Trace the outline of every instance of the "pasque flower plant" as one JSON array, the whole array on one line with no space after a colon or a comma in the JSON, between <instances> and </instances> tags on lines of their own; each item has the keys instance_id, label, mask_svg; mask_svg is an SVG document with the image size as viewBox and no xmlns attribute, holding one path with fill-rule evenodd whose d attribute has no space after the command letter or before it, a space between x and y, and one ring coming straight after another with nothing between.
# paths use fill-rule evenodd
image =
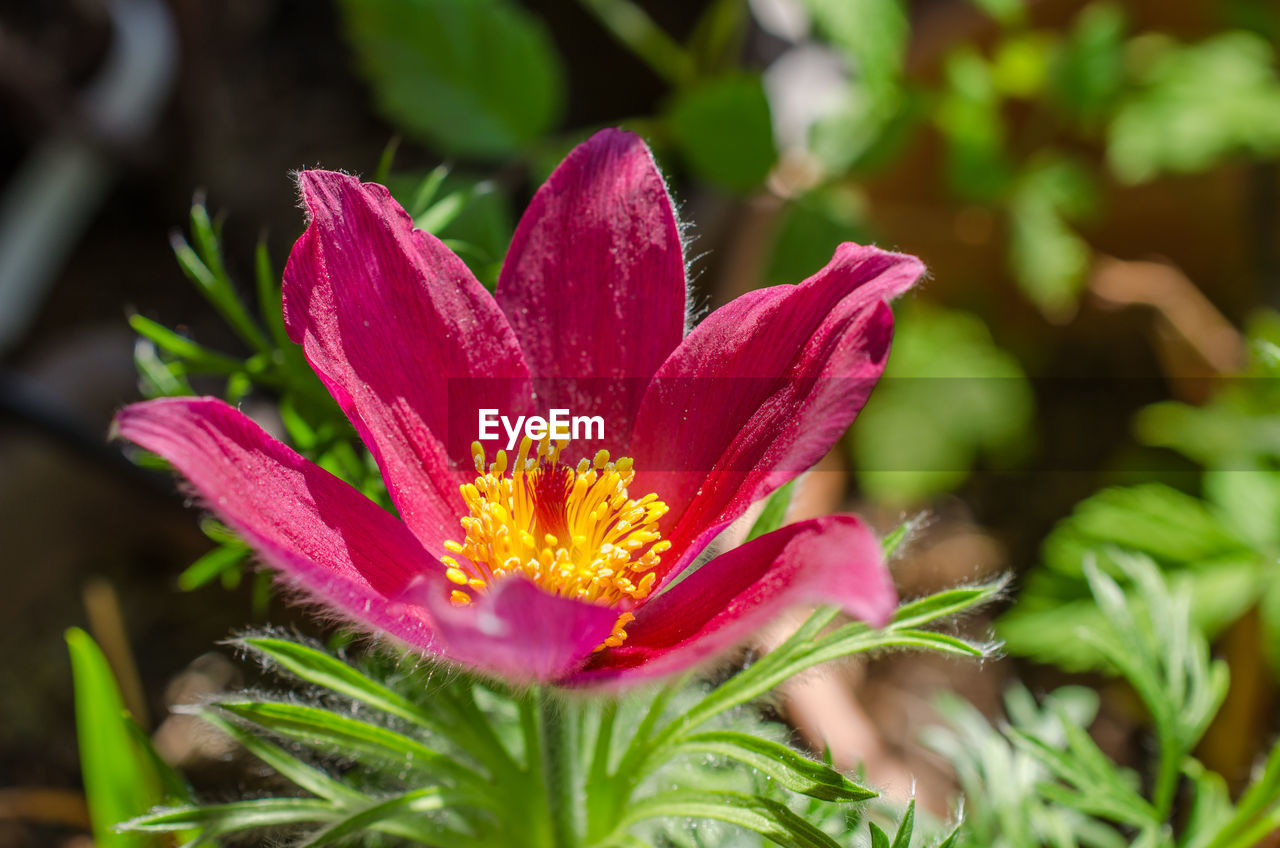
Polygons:
<instances>
[{"instance_id":1,"label":"pasque flower plant","mask_svg":"<svg viewBox=\"0 0 1280 848\"><path fill-rule=\"evenodd\" d=\"M128 406L116 418L119 435L169 460L212 512L253 546L264 561L319 602L362 627L448 661L518 682L616 686L673 673L715 656L791 604L827 603L876 625L886 622L897 602L877 540L857 518L839 514L791 524L713 557L679 580L723 528L825 454L863 406L887 359L893 323L887 301L910 287L923 270L917 259L847 242L827 266L802 283L756 290L716 310L686 333L689 298L681 235L666 187L645 144L633 134L604 129L576 148L538 191L517 230L492 296L441 241L419 230L384 187L331 171L303 171L298 180L310 219L284 270L285 325L378 463L397 516L276 440L238 410L215 398L165 398ZM459 426L483 406L523 413L538 405L567 406L606 416L616 444L583 457L549 440L489 457L477 442L470 457L457 448Z\"/></svg>"}]
</instances>

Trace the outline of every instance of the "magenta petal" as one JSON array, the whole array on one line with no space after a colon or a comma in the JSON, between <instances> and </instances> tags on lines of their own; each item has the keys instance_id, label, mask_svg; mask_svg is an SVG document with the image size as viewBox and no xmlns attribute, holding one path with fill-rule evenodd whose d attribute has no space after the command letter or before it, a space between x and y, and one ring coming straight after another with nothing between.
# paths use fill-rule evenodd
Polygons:
<instances>
[{"instance_id":1,"label":"magenta petal","mask_svg":"<svg viewBox=\"0 0 1280 848\"><path fill-rule=\"evenodd\" d=\"M816 463L832 446L859 412L884 368L892 335L893 318L886 301L907 289L924 271L918 259L846 242L823 270L802 283L752 291L713 313L696 328L662 365L644 397L631 445L638 472L632 490L658 493L671 509L664 523L664 535L684 555L662 565L662 575L682 567L712 536L754 501Z\"/></svg>"},{"instance_id":2,"label":"magenta petal","mask_svg":"<svg viewBox=\"0 0 1280 848\"><path fill-rule=\"evenodd\" d=\"M451 659L515 682L547 682L555 680L582 666L585 660L611 633L620 613L617 609L551 594L521 576L512 576L498 583L468 606L455 607L430 585L424 596Z\"/></svg>"},{"instance_id":3,"label":"magenta petal","mask_svg":"<svg viewBox=\"0 0 1280 848\"><path fill-rule=\"evenodd\" d=\"M745 639L788 607L807 604L834 605L875 626L884 626L898 603L878 539L855 517L835 514L786 526L713 559L694 573L641 607L629 627L625 644L602 652L581 672L568 679L570 683L586 684L607 683L625 677L628 682L677 672L712 658Z\"/></svg>"},{"instance_id":4,"label":"magenta petal","mask_svg":"<svg viewBox=\"0 0 1280 848\"><path fill-rule=\"evenodd\" d=\"M511 322L539 388L539 395L551 405L569 408L576 414L605 416L611 431L624 438L629 432L644 384L683 337L686 303L686 284L680 232L664 182L644 141L632 134L607 128L576 147L537 192L517 228L496 288L496 297Z\"/></svg>"},{"instance_id":5,"label":"magenta petal","mask_svg":"<svg viewBox=\"0 0 1280 848\"><path fill-rule=\"evenodd\" d=\"M414 229L408 215L381 186L329 171L305 171L298 177L311 222L292 250L284 275L285 315L291 339L303 345L308 360L351 420L377 460L393 500L406 524L433 555L441 556L443 540L459 536L458 516L467 514L456 487L475 477L468 445L476 436L477 409L490 406L510 415L526 413L530 400L527 368L512 329L494 301L464 264L436 238Z\"/></svg>"},{"instance_id":6,"label":"magenta petal","mask_svg":"<svg viewBox=\"0 0 1280 848\"><path fill-rule=\"evenodd\" d=\"M428 613L421 607L390 614L386 598L399 595L412 580L428 576L444 584L443 567L430 557L404 525L344 482L311 463L265 433L256 423L216 398L169 398L134 404L123 409L115 419L119 435L165 458L189 481L207 507L255 549L264 560L314 597L364 627L382 630L420 650L438 649Z\"/></svg>"}]
</instances>

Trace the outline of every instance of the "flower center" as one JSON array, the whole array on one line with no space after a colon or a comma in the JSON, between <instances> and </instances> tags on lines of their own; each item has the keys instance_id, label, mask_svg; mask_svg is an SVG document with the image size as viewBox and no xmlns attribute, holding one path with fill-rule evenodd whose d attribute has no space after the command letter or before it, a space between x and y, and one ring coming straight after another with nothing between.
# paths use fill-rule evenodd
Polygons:
<instances>
[{"instance_id":1,"label":"flower center","mask_svg":"<svg viewBox=\"0 0 1280 848\"><path fill-rule=\"evenodd\" d=\"M470 513L460 520L466 535L463 542L446 541L443 546L455 556L442 556L449 580L459 587L450 593L453 604L469 605L473 593L483 593L496 579L518 572L553 594L609 605L642 600L650 594L657 579L654 569L671 543L661 539L657 521L669 508L653 493L631 500L626 489L635 477L630 457L611 461L605 449L571 467L558 460L565 444L544 439L531 457L532 441L524 438L509 477L507 452L501 450L486 470L484 448L476 441L472 447L478 478L459 487ZM596 650L620 645L626 638L625 626L635 617L626 611L619 616L612 633Z\"/></svg>"}]
</instances>

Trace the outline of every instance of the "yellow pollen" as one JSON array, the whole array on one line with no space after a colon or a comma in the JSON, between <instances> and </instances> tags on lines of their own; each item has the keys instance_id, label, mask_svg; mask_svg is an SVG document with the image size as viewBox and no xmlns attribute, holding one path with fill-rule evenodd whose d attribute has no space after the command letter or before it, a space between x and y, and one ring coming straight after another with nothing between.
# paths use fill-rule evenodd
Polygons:
<instances>
[{"instance_id":1,"label":"yellow pollen","mask_svg":"<svg viewBox=\"0 0 1280 848\"><path fill-rule=\"evenodd\" d=\"M518 571L548 592L610 606L638 602L652 593L657 577L654 570L670 543L662 539L657 523L668 507L654 494L631 500L627 490L635 475L630 457L612 461L605 449L573 466L559 462L565 443L544 439L533 452L531 440L525 437L511 466L504 450L486 467L483 447L476 441L471 449L479 477L459 488L470 513L459 520L465 535L463 542L447 541L443 546L455 557L446 557L447 580L469 591L452 590L450 598L455 605L468 605L474 593L483 594L496 579ZM611 634L596 650L621 645L626 637L625 627L635 617L629 612L620 614Z\"/></svg>"}]
</instances>

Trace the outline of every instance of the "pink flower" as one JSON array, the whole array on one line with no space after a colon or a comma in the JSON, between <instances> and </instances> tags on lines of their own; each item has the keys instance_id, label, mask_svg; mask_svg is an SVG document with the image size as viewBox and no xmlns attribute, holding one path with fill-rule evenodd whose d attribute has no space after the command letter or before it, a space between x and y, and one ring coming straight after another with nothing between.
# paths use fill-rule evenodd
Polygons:
<instances>
[{"instance_id":1,"label":"pink flower","mask_svg":"<svg viewBox=\"0 0 1280 848\"><path fill-rule=\"evenodd\" d=\"M680 233L665 186L645 144L634 135L606 129L575 149L536 194L517 230L493 296L439 240L418 230L384 187L330 171L305 171L299 180L311 223L293 248L284 276L285 316L289 332L377 460L399 519L273 438L237 410L214 398L168 398L130 405L116 417L121 436L170 460L217 516L243 537L268 563L319 601L366 629L385 633L415 649L514 680L575 685L638 680L681 670L724 651L791 604L835 604L876 626L885 623L897 600L876 539L854 516L836 515L791 524L715 557L665 591L729 522L824 455L858 413L885 364L894 324L886 300L906 290L923 271L918 259L845 242L828 265L803 283L752 291L711 314L686 335L687 289ZM618 451L563 462L559 445L524 446L519 456L465 456L480 407L512 416L554 407L605 417Z\"/></svg>"}]
</instances>

